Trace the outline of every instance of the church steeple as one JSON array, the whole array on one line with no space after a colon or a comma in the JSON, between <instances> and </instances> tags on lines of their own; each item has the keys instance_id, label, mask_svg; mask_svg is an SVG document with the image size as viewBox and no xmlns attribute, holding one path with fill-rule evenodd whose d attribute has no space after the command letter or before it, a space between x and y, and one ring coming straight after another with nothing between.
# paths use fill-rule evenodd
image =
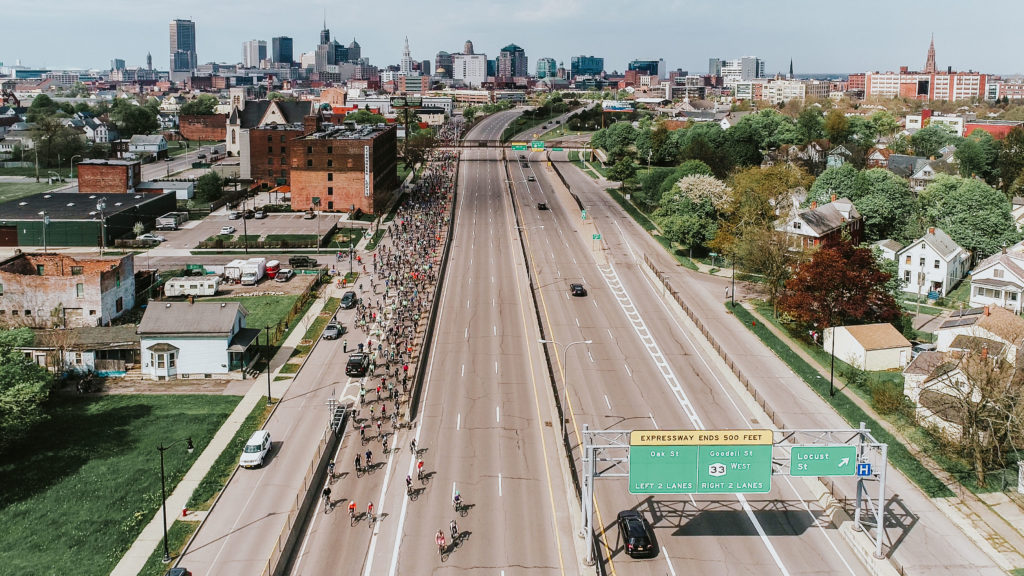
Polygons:
<instances>
[{"instance_id":1,"label":"church steeple","mask_svg":"<svg viewBox=\"0 0 1024 576\"><path fill-rule=\"evenodd\" d=\"M793 65L793 61L791 57L789 68L789 72L788 77L789 79L793 79L794 75Z\"/></svg>"},{"instance_id":2,"label":"church steeple","mask_svg":"<svg viewBox=\"0 0 1024 576\"><path fill-rule=\"evenodd\" d=\"M934 47L934 34L932 34L931 42L928 50L926 62L923 72L926 73L932 73L936 72L935 50Z\"/></svg>"}]
</instances>

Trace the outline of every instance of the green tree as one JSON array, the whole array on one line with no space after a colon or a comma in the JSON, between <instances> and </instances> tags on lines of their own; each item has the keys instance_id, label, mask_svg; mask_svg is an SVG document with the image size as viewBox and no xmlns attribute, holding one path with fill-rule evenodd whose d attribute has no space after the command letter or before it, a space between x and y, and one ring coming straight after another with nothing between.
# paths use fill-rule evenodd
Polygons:
<instances>
[{"instance_id":1,"label":"green tree","mask_svg":"<svg viewBox=\"0 0 1024 576\"><path fill-rule=\"evenodd\" d=\"M34 123L40 121L41 119L57 115L64 115L63 111L59 105L46 94L40 94L34 98L28 108L26 119L29 123Z\"/></svg>"},{"instance_id":2,"label":"green tree","mask_svg":"<svg viewBox=\"0 0 1024 576\"><path fill-rule=\"evenodd\" d=\"M827 138L834 144L838 144L846 142L850 134L850 127L849 122L845 115L837 109L833 109L829 111L824 120L823 129Z\"/></svg>"},{"instance_id":3,"label":"green tree","mask_svg":"<svg viewBox=\"0 0 1024 576\"><path fill-rule=\"evenodd\" d=\"M65 164L74 155L81 155L85 152L86 146L82 134L73 129L63 125L60 118L53 116L43 116L33 126L31 133L35 148L34 151L38 159L40 167L47 167L60 169L60 164Z\"/></svg>"},{"instance_id":4,"label":"green tree","mask_svg":"<svg viewBox=\"0 0 1024 576\"><path fill-rule=\"evenodd\" d=\"M800 144L806 144L813 140L821 139L824 135L823 126L823 118L820 108L816 106L808 106L801 111L796 122L796 129Z\"/></svg>"},{"instance_id":5,"label":"green tree","mask_svg":"<svg viewBox=\"0 0 1024 576\"><path fill-rule=\"evenodd\" d=\"M998 184L998 172L997 167L1000 145L989 133L983 130L976 130L972 133L958 142L954 156L959 163L960 174L965 177L979 176L991 185Z\"/></svg>"},{"instance_id":6,"label":"green tree","mask_svg":"<svg viewBox=\"0 0 1024 576\"><path fill-rule=\"evenodd\" d=\"M734 172L727 181L732 191L729 202L722 210L722 221L711 247L722 253L733 253L735 243L738 238L754 236L753 231L774 229L776 220L783 216L791 204L791 195L796 188L805 188L810 185L811 177L802 169L784 164L779 164L766 168L754 167Z\"/></svg>"},{"instance_id":7,"label":"green tree","mask_svg":"<svg viewBox=\"0 0 1024 576\"><path fill-rule=\"evenodd\" d=\"M354 122L358 124L376 124L385 123L384 115L376 114L367 109L358 109L347 114L344 120Z\"/></svg>"},{"instance_id":8,"label":"green tree","mask_svg":"<svg viewBox=\"0 0 1024 576\"><path fill-rule=\"evenodd\" d=\"M220 101L215 96L208 94L200 94L199 96L181 105L178 114L183 116L190 115L210 115L214 114L214 110Z\"/></svg>"},{"instance_id":9,"label":"green tree","mask_svg":"<svg viewBox=\"0 0 1024 576\"><path fill-rule=\"evenodd\" d=\"M859 171L850 163L846 163L841 166L828 168L819 175L810 188L808 195L807 202L815 201L819 204L829 203L833 194L838 198L844 197L852 199L856 194Z\"/></svg>"},{"instance_id":10,"label":"green tree","mask_svg":"<svg viewBox=\"0 0 1024 576\"><path fill-rule=\"evenodd\" d=\"M623 182L633 177L637 171L637 165L630 157L626 156L621 158L608 170L607 175L610 180L619 182Z\"/></svg>"},{"instance_id":11,"label":"green tree","mask_svg":"<svg viewBox=\"0 0 1024 576\"><path fill-rule=\"evenodd\" d=\"M870 122L876 135L883 137L892 137L899 129L899 122L894 118L892 114L885 110L880 110L873 113L870 118Z\"/></svg>"},{"instance_id":12,"label":"green tree","mask_svg":"<svg viewBox=\"0 0 1024 576\"><path fill-rule=\"evenodd\" d=\"M1020 238L1013 220L1010 203L1004 194L978 180L943 175L939 175L922 193L920 201L925 208L925 213L931 223L941 228L958 244L968 250L979 252L982 256L992 254L1000 250L1002 246L1015 244Z\"/></svg>"},{"instance_id":13,"label":"green tree","mask_svg":"<svg viewBox=\"0 0 1024 576\"><path fill-rule=\"evenodd\" d=\"M477 107L469 106L463 110L463 117L466 123L472 123L478 111Z\"/></svg>"},{"instance_id":14,"label":"green tree","mask_svg":"<svg viewBox=\"0 0 1024 576\"><path fill-rule=\"evenodd\" d=\"M858 176L856 189L851 198L864 220L865 236L868 241L891 238L904 243L919 235L920 229L919 224L920 218L917 200L907 181L882 167L861 172Z\"/></svg>"},{"instance_id":15,"label":"green tree","mask_svg":"<svg viewBox=\"0 0 1024 576\"><path fill-rule=\"evenodd\" d=\"M0 453L6 451L17 441L25 437L33 426L45 420L44 403L48 398L52 383L52 374L45 368L29 360L15 346L26 345L28 337L22 329L7 331L0 342Z\"/></svg>"},{"instance_id":16,"label":"green tree","mask_svg":"<svg viewBox=\"0 0 1024 576\"><path fill-rule=\"evenodd\" d=\"M847 136L846 144L848 148L854 144L864 148L868 148L874 145L878 135L873 124L868 120L861 117L854 116L846 119L848 123Z\"/></svg>"},{"instance_id":17,"label":"green tree","mask_svg":"<svg viewBox=\"0 0 1024 576\"><path fill-rule=\"evenodd\" d=\"M615 122L610 126L595 133L592 140L595 146L603 148L609 154L609 159L613 162L617 162L627 154L636 141L637 133L630 122Z\"/></svg>"},{"instance_id":18,"label":"green tree","mask_svg":"<svg viewBox=\"0 0 1024 576\"><path fill-rule=\"evenodd\" d=\"M416 164L424 161L430 150L436 146L436 139L431 130L423 130L407 136L406 141L404 160L405 165L410 169Z\"/></svg>"},{"instance_id":19,"label":"green tree","mask_svg":"<svg viewBox=\"0 0 1024 576\"><path fill-rule=\"evenodd\" d=\"M221 198L223 194L224 181L216 172L211 171L199 177L196 182L195 191L195 195L198 200L202 202L212 202Z\"/></svg>"},{"instance_id":20,"label":"green tree","mask_svg":"<svg viewBox=\"0 0 1024 576\"><path fill-rule=\"evenodd\" d=\"M938 151L946 145L954 143L957 138L949 129L944 126L937 124L932 124L919 130L911 136L911 144L916 155L928 158L939 155Z\"/></svg>"},{"instance_id":21,"label":"green tree","mask_svg":"<svg viewBox=\"0 0 1024 576\"><path fill-rule=\"evenodd\" d=\"M997 156L996 165L1001 189L1008 194L1012 184L1019 178L1024 170L1024 128L1017 126L1010 131L1000 144Z\"/></svg>"},{"instance_id":22,"label":"green tree","mask_svg":"<svg viewBox=\"0 0 1024 576\"><path fill-rule=\"evenodd\" d=\"M726 133L717 123L707 122L696 124L684 130L677 131L672 135L680 152L680 157L685 160L697 160L711 168L715 175L721 178L726 176L732 166L726 146L728 141Z\"/></svg>"},{"instance_id":23,"label":"green tree","mask_svg":"<svg viewBox=\"0 0 1024 576\"><path fill-rule=\"evenodd\" d=\"M125 100L118 100L110 113L110 118L115 124L122 138L128 138L137 134L148 134L158 129L159 125L156 115L151 109L131 103Z\"/></svg>"}]
</instances>

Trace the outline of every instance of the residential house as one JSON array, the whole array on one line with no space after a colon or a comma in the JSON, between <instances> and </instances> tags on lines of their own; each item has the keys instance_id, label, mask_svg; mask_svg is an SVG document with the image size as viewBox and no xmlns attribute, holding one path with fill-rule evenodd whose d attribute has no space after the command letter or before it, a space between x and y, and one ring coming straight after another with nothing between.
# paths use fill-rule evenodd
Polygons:
<instances>
[{"instance_id":1,"label":"residential house","mask_svg":"<svg viewBox=\"0 0 1024 576\"><path fill-rule=\"evenodd\" d=\"M892 153L889 149L885 148L873 147L867 151L865 165L867 169L876 168L887 168L889 158Z\"/></svg>"},{"instance_id":2,"label":"residential house","mask_svg":"<svg viewBox=\"0 0 1024 576\"><path fill-rule=\"evenodd\" d=\"M39 330L35 332L35 340L31 345L19 348L34 362L60 374L66 371L93 372L103 376L120 376L138 366L140 356L139 345L139 337L136 333L137 326L133 323L115 326L80 327L67 329Z\"/></svg>"},{"instance_id":3,"label":"residential house","mask_svg":"<svg viewBox=\"0 0 1024 576\"><path fill-rule=\"evenodd\" d=\"M976 266L971 276L971 287L969 303L973 307L993 306L1008 309L1018 314L1022 313L1022 299L1024 299L1024 241L986 258Z\"/></svg>"},{"instance_id":4,"label":"residential house","mask_svg":"<svg viewBox=\"0 0 1024 576\"><path fill-rule=\"evenodd\" d=\"M840 167L851 160L853 154L842 144L831 149L828 153L826 164L826 168Z\"/></svg>"},{"instance_id":5,"label":"residential house","mask_svg":"<svg viewBox=\"0 0 1024 576\"><path fill-rule=\"evenodd\" d=\"M257 361L256 342L260 329L246 327L247 310L239 302L195 302L191 300L182 302L153 302L149 305L137 330L140 337L142 373L151 379L160 380L198 378L244 378L246 371Z\"/></svg>"},{"instance_id":6,"label":"residential house","mask_svg":"<svg viewBox=\"0 0 1024 576\"><path fill-rule=\"evenodd\" d=\"M159 159L167 158L167 143L162 135L135 135L129 140L128 151L138 157L144 154L150 154Z\"/></svg>"},{"instance_id":7,"label":"residential house","mask_svg":"<svg viewBox=\"0 0 1024 576\"><path fill-rule=\"evenodd\" d=\"M826 328L824 332L823 349L831 353L833 351L836 358L858 368L871 371L901 369L909 363L911 355L911 343L894 327L888 323L862 325L840 326L833 328Z\"/></svg>"},{"instance_id":8,"label":"residential house","mask_svg":"<svg viewBox=\"0 0 1024 576\"><path fill-rule=\"evenodd\" d=\"M951 437L959 437L960 426L955 423L959 420L954 399L949 393L958 389L966 379L955 358L946 352L926 351L920 353L904 370L904 393L914 405L917 419L922 423L934 425Z\"/></svg>"},{"instance_id":9,"label":"residential house","mask_svg":"<svg viewBox=\"0 0 1024 576\"><path fill-rule=\"evenodd\" d=\"M788 233L795 248L806 249L840 241L845 232L855 244L860 244L863 234L863 219L849 199L841 198L819 207L814 201L810 207L793 211L785 222L780 220L775 229Z\"/></svg>"},{"instance_id":10,"label":"residential house","mask_svg":"<svg viewBox=\"0 0 1024 576\"><path fill-rule=\"evenodd\" d=\"M957 174L957 168L954 155L955 149L951 146L943 148L943 155L938 158L927 158L916 156L893 154L889 155L887 168L892 172L908 180L913 191L919 192L932 182L938 173Z\"/></svg>"},{"instance_id":11,"label":"residential house","mask_svg":"<svg viewBox=\"0 0 1024 576\"><path fill-rule=\"evenodd\" d=\"M785 144L781 146L776 150L765 152L761 167L769 167L781 163L786 163L790 165L803 167L812 170L819 167L825 163L829 141L823 140L817 140L802 146Z\"/></svg>"},{"instance_id":12,"label":"residential house","mask_svg":"<svg viewBox=\"0 0 1024 576\"><path fill-rule=\"evenodd\" d=\"M900 243L891 239L885 239L874 242L872 246L879 249L883 258L894 261L896 260L898 253L905 247Z\"/></svg>"},{"instance_id":13,"label":"residential house","mask_svg":"<svg viewBox=\"0 0 1024 576\"><path fill-rule=\"evenodd\" d=\"M133 255L103 258L76 258L68 255L49 253L19 253L0 261L0 324L12 326L26 325L32 327L47 328L58 326L65 328L107 325L134 307L135 287Z\"/></svg>"},{"instance_id":14,"label":"residential house","mask_svg":"<svg viewBox=\"0 0 1024 576\"><path fill-rule=\"evenodd\" d=\"M106 143L117 139L117 130L106 123L95 118L88 118L83 120L83 129L87 139L92 142L97 144Z\"/></svg>"},{"instance_id":15,"label":"residential house","mask_svg":"<svg viewBox=\"0 0 1024 576\"><path fill-rule=\"evenodd\" d=\"M899 275L904 281L903 291L911 293L925 295L932 299L945 296L956 287L967 274L971 260L970 253L955 242L942 229L930 227L924 236L912 242L897 253L897 261L899 268Z\"/></svg>"},{"instance_id":16,"label":"residential house","mask_svg":"<svg viewBox=\"0 0 1024 576\"><path fill-rule=\"evenodd\" d=\"M1016 196L1012 198L1011 205L1011 213L1018 231L1024 230L1021 225L1024 224L1024 197Z\"/></svg>"},{"instance_id":17,"label":"residential house","mask_svg":"<svg viewBox=\"0 0 1024 576\"><path fill-rule=\"evenodd\" d=\"M960 336L965 336L999 342L1005 347L997 352L993 346L988 346L988 354L995 355L1000 353L1012 364L1016 364L1019 344L1024 336L1024 319L1010 311L999 307L982 307L952 312L947 320L942 323L935 331L936 338L935 345L939 351L949 351L955 348L965 349L964 340L956 340Z\"/></svg>"}]
</instances>

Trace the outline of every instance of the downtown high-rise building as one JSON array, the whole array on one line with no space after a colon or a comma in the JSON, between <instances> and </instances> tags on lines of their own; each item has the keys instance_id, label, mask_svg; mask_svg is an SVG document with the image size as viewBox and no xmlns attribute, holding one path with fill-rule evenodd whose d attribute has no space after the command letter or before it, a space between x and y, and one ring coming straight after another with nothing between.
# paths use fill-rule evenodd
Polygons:
<instances>
[{"instance_id":1,"label":"downtown high-rise building","mask_svg":"<svg viewBox=\"0 0 1024 576\"><path fill-rule=\"evenodd\" d=\"M176 19L171 21L169 29L170 49L170 80L175 81L182 81L190 77L198 66L198 57L196 51L195 24L192 20Z\"/></svg>"},{"instance_id":2,"label":"downtown high-rise building","mask_svg":"<svg viewBox=\"0 0 1024 576\"><path fill-rule=\"evenodd\" d=\"M261 62L267 58L267 44L265 40L254 40L243 42L242 55L242 65L246 68L255 68L259 67Z\"/></svg>"},{"instance_id":3,"label":"downtown high-rise building","mask_svg":"<svg viewBox=\"0 0 1024 576\"><path fill-rule=\"evenodd\" d=\"M414 74L414 61L411 55L408 39L406 36L402 55L399 66L399 71L401 75L409 76Z\"/></svg>"},{"instance_id":4,"label":"downtown high-rise building","mask_svg":"<svg viewBox=\"0 0 1024 576\"><path fill-rule=\"evenodd\" d=\"M581 55L571 57L570 68L570 77L574 78L578 76L598 76L604 72L604 59L601 57L587 56Z\"/></svg>"},{"instance_id":5,"label":"downtown high-rise building","mask_svg":"<svg viewBox=\"0 0 1024 576\"><path fill-rule=\"evenodd\" d=\"M557 63L553 58L545 57L537 60L537 66L536 70L537 78L540 79L552 77L555 77L557 72Z\"/></svg>"},{"instance_id":6,"label":"downtown high-rise building","mask_svg":"<svg viewBox=\"0 0 1024 576\"><path fill-rule=\"evenodd\" d=\"M510 44L500 50L496 63L495 76L505 78L526 77L528 74L528 61L524 50L520 47L514 44Z\"/></svg>"},{"instance_id":7,"label":"downtown high-rise building","mask_svg":"<svg viewBox=\"0 0 1024 576\"><path fill-rule=\"evenodd\" d=\"M434 65L434 71L437 77L444 78L453 78L453 73L454 59L452 54L444 51L441 51L436 54Z\"/></svg>"},{"instance_id":8,"label":"downtown high-rise building","mask_svg":"<svg viewBox=\"0 0 1024 576\"><path fill-rule=\"evenodd\" d=\"M709 75L722 77L725 85L730 86L738 82L744 82L765 77L765 62L758 57L745 57L738 59L727 60L716 58L709 58Z\"/></svg>"},{"instance_id":9,"label":"downtown high-rise building","mask_svg":"<svg viewBox=\"0 0 1024 576\"><path fill-rule=\"evenodd\" d=\"M272 38L272 44L271 48L272 58L275 63L289 64L293 63L293 39L290 37L282 36Z\"/></svg>"}]
</instances>

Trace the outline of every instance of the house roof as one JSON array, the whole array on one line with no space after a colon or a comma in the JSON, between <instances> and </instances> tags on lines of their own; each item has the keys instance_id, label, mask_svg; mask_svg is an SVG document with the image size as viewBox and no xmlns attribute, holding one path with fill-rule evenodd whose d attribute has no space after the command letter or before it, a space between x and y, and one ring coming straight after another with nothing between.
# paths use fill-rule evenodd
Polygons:
<instances>
[{"instance_id":1,"label":"house roof","mask_svg":"<svg viewBox=\"0 0 1024 576\"><path fill-rule=\"evenodd\" d=\"M904 370L904 374L914 374L926 376L932 374L934 370L945 362L946 358L945 353L937 351L923 351L915 358L910 363Z\"/></svg>"},{"instance_id":2,"label":"house roof","mask_svg":"<svg viewBox=\"0 0 1024 576\"><path fill-rule=\"evenodd\" d=\"M963 251L963 248L958 245L949 235L939 228L931 228L918 240L926 244L941 257L945 260L949 260L954 256ZM916 241L907 246L908 249L918 243Z\"/></svg>"},{"instance_id":3,"label":"house roof","mask_svg":"<svg viewBox=\"0 0 1024 576\"><path fill-rule=\"evenodd\" d=\"M842 327L867 351L900 348L909 348L912 344L894 327L888 323L877 323L879 324L855 325Z\"/></svg>"},{"instance_id":4,"label":"house roof","mask_svg":"<svg viewBox=\"0 0 1024 576\"><path fill-rule=\"evenodd\" d=\"M964 334L958 334L949 345L950 350L963 350L970 351L977 354L981 354L984 348L990 356L997 356L1001 354L1005 345L1001 342L994 340L981 337Z\"/></svg>"},{"instance_id":5,"label":"house roof","mask_svg":"<svg viewBox=\"0 0 1024 576\"><path fill-rule=\"evenodd\" d=\"M260 334L261 330L257 328L241 328L232 339L228 347L228 351L239 352L243 352L257 339Z\"/></svg>"},{"instance_id":6,"label":"house roof","mask_svg":"<svg viewBox=\"0 0 1024 576\"><path fill-rule=\"evenodd\" d=\"M929 161L927 158L900 154L890 154L888 158L887 169L892 172L904 178L909 178L921 170Z\"/></svg>"},{"instance_id":7,"label":"house roof","mask_svg":"<svg viewBox=\"0 0 1024 576\"><path fill-rule=\"evenodd\" d=\"M133 135L130 140L131 144L136 145L158 145L162 142L164 142L163 136L159 135Z\"/></svg>"},{"instance_id":8,"label":"house roof","mask_svg":"<svg viewBox=\"0 0 1024 576\"><path fill-rule=\"evenodd\" d=\"M228 121L233 124L239 124L242 129L253 128L258 126L272 103L276 103L287 124L302 124L303 118L313 112L312 101L280 101L259 100L255 101L246 101L244 109L233 108Z\"/></svg>"},{"instance_id":9,"label":"house roof","mask_svg":"<svg viewBox=\"0 0 1024 576\"><path fill-rule=\"evenodd\" d=\"M1020 342L1024 334L1024 318L1010 311L1000 307L989 307L989 315L981 315L975 325L980 328L984 329L1007 342L1014 343Z\"/></svg>"},{"instance_id":10,"label":"house roof","mask_svg":"<svg viewBox=\"0 0 1024 576\"><path fill-rule=\"evenodd\" d=\"M871 158L870 157L876 154L880 155L884 159L888 159L892 155L892 151L887 148L871 148L867 153L867 157Z\"/></svg>"},{"instance_id":11,"label":"house roof","mask_svg":"<svg viewBox=\"0 0 1024 576\"><path fill-rule=\"evenodd\" d=\"M825 234L840 227L848 220L859 218L859 214L848 199L843 198L815 208L806 209L798 213L798 217L810 227L816 234L821 235ZM845 208L849 210L849 218L845 217L839 208Z\"/></svg>"},{"instance_id":12,"label":"house roof","mask_svg":"<svg viewBox=\"0 0 1024 576\"><path fill-rule=\"evenodd\" d=\"M53 347L62 345L75 350L113 349L128 347L137 347L140 339L136 332L137 327L134 323L125 325L81 327L64 330L44 330L36 332L34 346L40 348Z\"/></svg>"},{"instance_id":13,"label":"house roof","mask_svg":"<svg viewBox=\"0 0 1024 576\"><path fill-rule=\"evenodd\" d=\"M975 277L981 272L991 267L997 263L1001 265L1018 279L1024 282L1024 240L1009 248L1004 252L998 252L984 259L975 269L973 276Z\"/></svg>"},{"instance_id":14,"label":"house roof","mask_svg":"<svg viewBox=\"0 0 1024 576\"><path fill-rule=\"evenodd\" d=\"M42 221L44 217L40 212L44 210L51 220L101 220L101 213L96 207L99 198L105 198L106 206L104 214L108 219L113 215L153 201L158 201L163 195L151 193L137 193L84 194L73 192L47 192L21 198L16 201L0 203L0 221Z\"/></svg>"},{"instance_id":15,"label":"house roof","mask_svg":"<svg viewBox=\"0 0 1024 576\"><path fill-rule=\"evenodd\" d=\"M137 331L140 335L226 335L231 333L237 315L240 311L243 315L248 315L247 310L238 302L198 302L192 303L186 302L154 302L147 308Z\"/></svg>"},{"instance_id":16,"label":"house roof","mask_svg":"<svg viewBox=\"0 0 1024 576\"><path fill-rule=\"evenodd\" d=\"M894 252L898 252L902 250L904 246L900 243L894 240L890 239L884 239L876 242L873 244L881 248L890 250Z\"/></svg>"}]
</instances>

